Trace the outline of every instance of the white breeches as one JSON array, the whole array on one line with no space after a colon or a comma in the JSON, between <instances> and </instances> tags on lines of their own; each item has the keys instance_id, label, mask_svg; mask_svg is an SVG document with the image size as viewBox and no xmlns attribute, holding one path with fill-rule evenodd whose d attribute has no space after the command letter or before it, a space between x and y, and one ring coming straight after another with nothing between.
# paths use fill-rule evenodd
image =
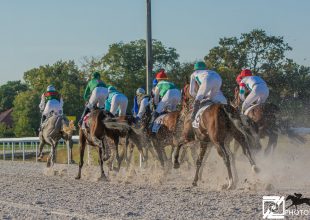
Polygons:
<instances>
[{"instance_id":1,"label":"white breeches","mask_svg":"<svg viewBox=\"0 0 310 220\"><path fill-rule=\"evenodd\" d=\"M202 100L205 98L206 98L216 103L217 103L227 104L227 101L221 90L222 80L221 78L213 75L209 76L206 77L206 78L199 87L195 100L201 101Z\"/></svg>"},{"instance_id":2,"label":"white breeches","mask_svg":"<svg viewBox=\"0 0 310 220\"><path fill-rule=\"evenodd\" d=\"M112 97L111 104L110 112L114 115L116 115L118 108L119 110L119 116L124 116L126 115L126 111L128 103L128 100L126 96L122 94L117 94Z\"/></svg>"},{"instance_id":3,"label":"white breeches","mask_svg":"<svg viewBox=\"0 0 310 220\"><path fill-rule=\"evenodd\" d=\"M259 84L255 85L250 93L246 98L242 105L242 110L243 114L252 104L260 104L265 103L269 95L269 90L266 84L264 83Z\"/></svg>"},{"instance_id":4,"label":"white breeches","mask_svg":"<svg viewBox=\"0 0 310 220\"><path fill-rule=\"evenodd\" d=\"M171 111L176 111L176 108L179 103L180 103L181 99L181 92L177 89L171 89L166 92L166 93L163 97L161 101L158 104L156 110L157 113L160 113L166 110Z\"/></svg>"},{"instance_id":5,"label":"white breeches","mask_svg":"<svg viewBox=\"0 0 310 220\"><path fill-rule=\"evenodd\" d=\"M58 115L62 115L63 113L63 107L59 101L54 99L50 100L46 103L44 110L42 114L46 116L48 116L53 110L54 112L54 114Z\"/></svg>"},{"instance_id":6,"label":"white breeches","mask_svg":"<svg viewBox=\"0 0 310 220\"><path fill-rule=\"evenodd\" d=\"M105 104L105 101L108 96L108 89L104 87L97 87L93 90L88 103L87 106L90 109L97 105L98 108L104 108Z\"/></svg>"}]
</instances>

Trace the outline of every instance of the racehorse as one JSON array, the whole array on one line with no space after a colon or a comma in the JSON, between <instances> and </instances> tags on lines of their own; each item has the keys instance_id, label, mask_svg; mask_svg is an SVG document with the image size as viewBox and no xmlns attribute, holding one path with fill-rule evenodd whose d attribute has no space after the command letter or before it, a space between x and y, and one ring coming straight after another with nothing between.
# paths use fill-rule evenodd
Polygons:
<instances>
[{"instance_id":1,"label":"racehorse","mask_svg":"<svg viewBox=\"0 0 310 220\"><path fill-rule=\"evenodd\" d=\"M51 146L51 151L49 157L48 155L47 163L47 167L49 167L53 165L56 161L56 151L57 145L60 139L62 138L66 143L68 147L69 145L69 154L70 156L69 163L74 163L72 156L72 151L73 143L72 138L73 132L75 129L73 122L74 121L68 121L64 116L60 115L52 114L46 121L43 125L41 130L39 133L40 144L39 147L39 160L42 160L43 156L43 148L45 144L47 144Z\"/></svg>"},{"instance_id":2,"label":"racehorse","mask_svg":"<svg viewBox=\"0 0 310 220\"><path fill-rule=\"evenodd\" d=\"M76 179L81 179L81 171L83 166L84 160L84 153L86 144L99 148L98 149L101 175L100 176L101 179L108 180L104 173L103 166L103 161L109 160L109 151L108 146L106 143L106 137L111 138L114 142L116 146L116 149L118 149L119 138L127 136L138 148L142 153L142 144L140 140L139 136L128 124L124 123L120 123L107 112L104 110L95 109L88 115L89 127L84 128L80 127L79 133L80 155L80 159L78 175L77 174ZM120 162L119 165L120 168Z\"/></svg>"},{"instance_id":3,"label":"racehorse","mask_svg":"<svg viewBox=\"0 0 310 220\"><path fill-rule=\"evenodd\" d=\"M200 170L204 156L207 150L209 151L211 144L215 145L218 153L223 159L227 169L229 178L228 189L233 188L235 184L231 169L231 153L226 143L231 136L237 140L241 145L244 153L247 157L251 165L254 172L258 172L258 170L250 152L248 142L254 143L251 140L249 131L242 127L241 119L237 111L229 105L217 104L213 104L205 109L201 115L198 128L194 128L193 129L189 113L185 118L184 123L184 128L180 142L177 147L174 160L174 167L179 169L179 153L180 149L186 142L193 141L194 138L200 142L200 153L196 163L196 171L193 183L193 187L197 185ZM185 95L190 99L187 85L184 89Z\"/></svg>"},{"instance_id":4,"label":"racehorse","mask_svg":"<svg viewBox=\"0 0 310 220\"><path fill-rule=\"evenodd\" d=\"M271 103L263 103L265 104L255 105L251 106L247 111L247 116L244 115L243 122L245 126L249 125L253 128L252 133L254 135L258 135L259 138L263 138L267 136L269 137L267 146L265 150L265 155L268 155L269 153L274 151L277 145L278 137L278 132L281 131L281 133L286 134L290 138L300 143L304 143L305 139L299 135L289 130L288 126L283 126L283 123L276 117L280 110L275 104ZM232 103L231 103L233 107L239 111L241 104L241 99L240 101L238 86L235 89L235 98ZM235 142L235 149L236 151L238 146Z\"/></svg>"}]
</instances>

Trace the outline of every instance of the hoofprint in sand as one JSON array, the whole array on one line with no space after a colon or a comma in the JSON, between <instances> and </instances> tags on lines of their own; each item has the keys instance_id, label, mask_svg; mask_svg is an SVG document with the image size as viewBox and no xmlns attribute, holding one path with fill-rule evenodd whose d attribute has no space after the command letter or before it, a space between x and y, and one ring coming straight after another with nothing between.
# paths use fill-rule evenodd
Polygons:
<instances>
[{"instance_id":1,"label":"hoofprint in sand","mask_svg":"<svg viewBox=\"0 0 310 220\"><path fill-rule=\"evenodd\" d=\"M109 182L98 180L99 166L89 166L83 172L81 181L73 179L79 168L75 165L61 165L57 164L51 169L46 169L44 163L21 162L14 162L0 161L0 218L7 219L88 219L205 219L262 219L262 198L266 195L286 196L295 192L302 193L306 197L310 197L310 177L308 173L310 149L309 144L303 146L285 145L281 141L273 156L265 158L261 155L257 155L257 163L261 170L259 174L253 174L243 155L239 152L236 163L239 176L239 181L235 190L222 190L222 186L226 183L227 172L222 161L213 149L209 155L203 175L203 180L198 183L198 187L191 186L194 174L193 170L188 170L184 164L180 170L172 170L166 175L162 171L152 168L145 169L133 168L128 172L123 168L118 175L113 172L108 173ZM299 208L310 209L305 204Z\"/></svg>"}]
</instances>

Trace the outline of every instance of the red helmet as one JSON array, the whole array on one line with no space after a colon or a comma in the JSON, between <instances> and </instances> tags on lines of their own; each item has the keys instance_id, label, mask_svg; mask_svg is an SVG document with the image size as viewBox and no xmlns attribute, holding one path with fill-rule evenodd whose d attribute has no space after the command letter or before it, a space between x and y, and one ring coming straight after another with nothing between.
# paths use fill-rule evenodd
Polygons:
<instances>
[{"instance_id":1,"label":"red helmet","mask_svg":"<svg viewBox=\"0 0 310 220\"><path fill-rule=\"evenodd\" d=\"M243 69L245 70L242 70L240 74L237 76L236 81L239 85L241 81L244 77L251 76L252 76L252 74L251 70L247 69Z\"/></svg>"},{"instance_id":2,"label":"red helmet","mask_svg":"<svg viewBox=\"0 0 310 220\"><path fill-rule=\"evenodd\" d=\"M156 78L157 80L161 80L168 79L168 78L164 70L163 69L161 70L157 73L156 74Z\"/></svg>"}]
</instances>

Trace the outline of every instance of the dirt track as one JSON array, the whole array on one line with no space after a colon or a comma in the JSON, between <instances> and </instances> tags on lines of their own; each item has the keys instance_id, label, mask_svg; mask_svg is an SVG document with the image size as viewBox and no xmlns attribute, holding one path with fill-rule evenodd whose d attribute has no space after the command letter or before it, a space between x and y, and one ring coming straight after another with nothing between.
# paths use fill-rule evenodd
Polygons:
<instances>
[{"instance_id":1,"label":"dirt track","mask_svg":"<svg viewBox=\"0 0 310 220\"><path fill-rule=\"evenodd\" d=\"M173 170L167 177L163 177L162 173L155 171L147 171L139 170L129 178L124 170L116 176L111 173L109 174L110 182L97 181L98 167L87 167L81 180L75 180L74 177L77 171L77 165L57 165L54 170L45 170L45 163L17 162L0 162L0 218L5 219L262 219L262 196L267 195L287 195L298 191L310 198L310 185L309 178L302 179L294 168L298 166L297 160L292 161L292 167L277 168L277 164L274 159L270 160L274 163L272 175L265 175L272 169L267 163L261 165L262 169L269 169L268 172L262 172L262 177L256 177L250 171L248 164L241 158L237 165L240 182L235 190L221 190L221 185L225 183L226 173L222 161L217 161L217 156L213 151L205 175L204 182L199 182L199 186L194 188L191 185L193 170L187 172L183 165L182 170ZM288 176L281 173L284 169L286 173L291 169L293 174ZM303 167L309 167L309 161L302 161ZM271 191L265 190L268 183L272 183ZM297 157L302 159L302 154ZM216 173L211 172L216 169ZM299 178L300 182L295 180Z\"/></svg>"}]
</instances>

